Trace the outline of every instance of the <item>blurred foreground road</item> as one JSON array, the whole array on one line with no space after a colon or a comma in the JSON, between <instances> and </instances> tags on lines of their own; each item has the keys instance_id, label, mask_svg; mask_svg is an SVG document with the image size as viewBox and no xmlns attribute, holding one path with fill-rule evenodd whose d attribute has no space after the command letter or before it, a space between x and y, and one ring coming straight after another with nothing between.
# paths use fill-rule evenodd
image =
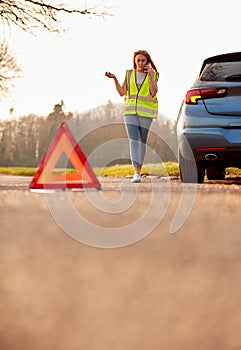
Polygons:
<instances>
[{"instance_id":1,"label":"blurred foreground road","mask_svg":"<svg viewBox=\"0 0 241 350\"><path fill-rule=\"evenodd\" d=\"M216 183L206 182L196 187L193 203L188 192L193 196L193 186L187 187L181 209L185 212L187 206L192 204L190 212L182 226L175 234L170 233L170 227L183 195L183 189L179 180L155 178L151 186L152 179L146 178L143 183L134 185L118 179L101 179L102 189L91 198L102 196L109 205L104 211L92 205L83 192L69 192L68 197L79 215L101 232L102 227L115 231L117 227L123 227L123 231L146 215L146 229L151 228L156 216L162 211L159 222L144 239L121 248L107 249L98 248L81 243L67 234L57 223L50 210L44 193L32 193L27 189L31 179L24 177L9 177L0 175L0 206L1 228L0 239L0 350L174 350L241 350L241 228L241 183L239 178ZM159 201L155 202L150 213L148 205L152 200L155 190ZM123 210L118 203L125 200L129 207ZM60 210L64 205L61 192L58 203ZM163 202L169 198L168 205L163 210ZM110 211L118 206L119 212Z\"/></svg>"}]
</instances>

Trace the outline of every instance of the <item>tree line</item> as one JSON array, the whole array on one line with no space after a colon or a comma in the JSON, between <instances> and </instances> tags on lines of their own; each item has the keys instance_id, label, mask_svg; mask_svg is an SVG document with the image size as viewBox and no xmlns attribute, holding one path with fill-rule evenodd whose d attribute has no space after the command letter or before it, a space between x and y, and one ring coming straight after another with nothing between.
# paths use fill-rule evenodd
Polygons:
<instances>
[{"instance_id":1,"label":"tree line","mask_svg":"<svg viewBox=\"0 0 241 350\"><path fill-rule=\"evenodd\" d=\"M130 163L129 154L129 148L125 126L122 112L123 108L123 104L115 104L110 101L105 105L100 106L83 113L64 112L64 102L62 101L55 105L52 111L45 117L32 114L25 116L0 121L0 166L37 167L41 162L62 123L68 123L73 134L82 151L90 162L92 166L104 166L117 163ZM176 161L175 155L173 151L176 147L176 139L175 126L170 121L159 116L155 122L154 130L159 129L162 135L165 135L165 140L161 137L159 132L150 131L148 142L148 147L163 161ZM155 158L148 152L146 162L155 162ZM79 140L78 131L85 130L86 131Z\"/></svg>"}]
</instances>

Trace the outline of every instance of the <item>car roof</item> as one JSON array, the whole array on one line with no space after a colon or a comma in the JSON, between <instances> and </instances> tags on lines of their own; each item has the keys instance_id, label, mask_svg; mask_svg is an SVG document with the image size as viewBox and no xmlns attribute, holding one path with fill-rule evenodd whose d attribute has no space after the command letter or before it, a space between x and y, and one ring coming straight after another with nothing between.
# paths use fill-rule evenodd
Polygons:
<instances>
[{"instance_id":1,"label":"car roof","mask_svg":"<svg viewBox=\"0 0 241 350\"><path fill-rule=\"evenodd\" d=\"M222 62L237 61L241 61L241 52L231 52L233 53L229 53L212 56L204 60L201 68L200 75L206 64L217 62Z\"/></svg>"}]
</instances>

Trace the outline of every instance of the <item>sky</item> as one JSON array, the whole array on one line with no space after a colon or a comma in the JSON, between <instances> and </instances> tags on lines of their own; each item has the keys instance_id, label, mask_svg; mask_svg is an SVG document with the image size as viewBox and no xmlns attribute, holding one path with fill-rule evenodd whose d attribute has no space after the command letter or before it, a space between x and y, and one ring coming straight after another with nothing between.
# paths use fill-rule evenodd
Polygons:
<instances>
[{"instance_id":1,"label":"sky","mask_svg":"<svg viewBox=\"0 0 241 350\"><path fill-rule=\"evenodd\" d=\"M175 1L139 0L106 0L105 4L113 6L111 12L114 16L108 16L104 19L97 17L88 18L82 15L70 15L62 16L62 25L69 30L59 35L41 30L35 37L17 29L13 30L9 40L22 71L23 77L17 81L11 97L2 101L0 105L0 119L10 118L9 110L13 109L11 116L16 117L31 114L46 116L53 110L54 105L63 100L65 104L65 110L73 112L85 112L100 105L104 105L110 100L114 103L123 103L123 98L116 92L113 80L105 77L105 71L110 71L116 75L120 83L124 82L125 70L133 68L133 52L142 49L147 50L151 56L159 72L158 92L159 108L160 115L176 120L182 99L198 74L203 60L210 56L227 52L241 51L241 29L239 0L232 0L228 2L213 0L204 0L200 2L194 2L190 0ZM85 0L86 5L93 4Z\"/></svg>"}]
</instances>

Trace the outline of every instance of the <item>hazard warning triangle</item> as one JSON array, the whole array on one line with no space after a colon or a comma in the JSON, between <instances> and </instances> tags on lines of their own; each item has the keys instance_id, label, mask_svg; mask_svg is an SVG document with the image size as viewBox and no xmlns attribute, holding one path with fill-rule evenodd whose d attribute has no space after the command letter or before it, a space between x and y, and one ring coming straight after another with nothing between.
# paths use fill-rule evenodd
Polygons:
<instances>
[{"instance_id":1,"label":"hazard warning triangle","mask_svg":"<svg viewBox=\"0 0 241 350\"><path fill-rule=\"evenodd\" d=\"M42 161L38 170L30 183L30 189L41 189L74 188L93 188L100 189L101 186L97 178L87 160L66 124L63 123L60 127L53 141L47 151ZM64 164L71 164L71 168L61 168L61 161L64 159L68 161Z\"/></svg>"}]
</instances>

